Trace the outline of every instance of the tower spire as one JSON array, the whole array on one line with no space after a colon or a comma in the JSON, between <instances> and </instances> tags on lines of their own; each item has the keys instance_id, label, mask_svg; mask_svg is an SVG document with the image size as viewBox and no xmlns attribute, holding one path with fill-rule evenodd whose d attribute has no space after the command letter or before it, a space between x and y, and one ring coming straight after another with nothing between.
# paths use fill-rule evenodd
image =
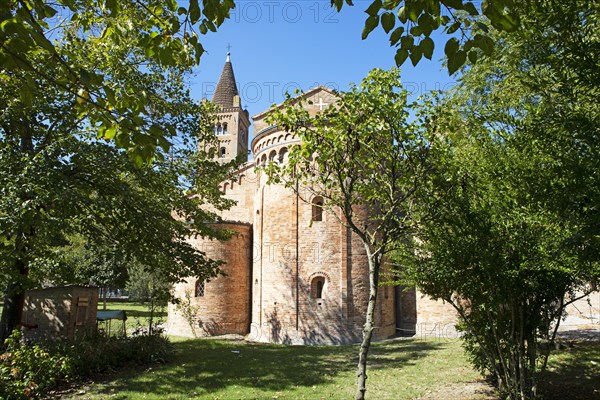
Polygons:
<instances>
[{"instance_id":1,"label":"tower spire","mask_svg":"<svg viewBox=\"0 0 600 400\"><path fill-rule=\"evenodd\" d=\"M238 92L232 65L230 59L230 50L228 51L226 60L220 77L213 96L213 103L223 107L230 107L234 106L234 96L238 95ZM228 44L228 50L232 47Z\"/></svg>"}]
</instances>

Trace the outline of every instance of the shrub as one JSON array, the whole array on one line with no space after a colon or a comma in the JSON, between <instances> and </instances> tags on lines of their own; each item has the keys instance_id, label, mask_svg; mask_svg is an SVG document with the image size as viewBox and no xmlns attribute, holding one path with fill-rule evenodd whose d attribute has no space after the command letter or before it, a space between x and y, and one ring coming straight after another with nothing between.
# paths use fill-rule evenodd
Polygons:
<instances>
[{"instance_id":1,"label":"shrub","mask_svg":"<svg viewBox=\"0 0 600 400\"><path fill-rule=\"evenodd\" d=\"M153 363L163 363L168 361L173 351L172 346L166 337L159 334L143 335L129 337L119 336L108 336L98 333L94 333L82 337L67 346L63 345L60 351L68 355L79 377L88 377L98 373L106 373L130 365L143 365Z\"/></svg>"},{"instance_id":2,"label":"shrub","mask_svg":"<svg viewBox=\"0 0 600 400\"><path fill-rule=\"evenodd\" d=\"M15 330L6 343L6 351L0 355L0 399L17 400L43 397L48 391L67 381L91 377L95 374L110 372L124 367L167 362L173 353L172 345L165 336L158 334L123 337L107 336L96 332L84 335L71 342L24 343L20 331Z\"/></svg>"},{"instance_id":3,"label":"shrub","mask_svg":"<svg viewBox=\"0 0 600 400\"><path fill-rule=\"evenodd\" d=\"M65 380L69 379L73 370L70 358L61 354L54 354L38 344L28 344L22 341L21 331L15 330L5 343L7 349L0 357L0 398L7 399L27 399L39 397Z\"/></svg>"}]
</instances>

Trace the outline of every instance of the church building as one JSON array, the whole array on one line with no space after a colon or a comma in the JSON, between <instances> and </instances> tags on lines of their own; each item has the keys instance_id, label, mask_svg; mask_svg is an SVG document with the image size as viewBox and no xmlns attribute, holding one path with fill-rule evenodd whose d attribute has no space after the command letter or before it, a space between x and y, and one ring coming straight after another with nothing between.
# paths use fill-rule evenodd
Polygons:
<instances>
[{"instance_id":1,"label":"church building","mask_svg":"<svg viewBox=\"0 0 600 400\"><path fill-rule=\"evenodd\" d=\"M300 137L265 122L270 110L252 116L254 134L250 142L252 157L239 170L235 179L222 183L221 188L226 197L237 201L236 205L221 213L224 222L220 226L238 233L229 240L222 242L199 238L193 239L195 246L212 258L224 261L222 268L226 275L205 282L192 277L175 287L175 295L182 299L183 306L170 305L167 332L174 335L191 336L244 335L248 340L301 344L336 344L358 342L362 336L369 293L368 265L365 251L358 237L322 208L322 198L314 197L306 203L292 190L276 184L267 184L267 177L256 168L269 162L286 163L290 147L300 143ZM413 334L419 329L438 330L437 335L454 335L454 312L449 305L423 298L414 291L403 291L400 287L381 286L377 300L374 339L380 339L402 334ZM220 142L219 155L225 162L243 156L247 161L250 120L248 111L243 108L237 88L232 64L228 55L212 100L219 107L218 122L215 128ZM336 94L325 87L317 87L302 94L311 113L318 113L336 101Z\"/></svg>"}]
</instances>

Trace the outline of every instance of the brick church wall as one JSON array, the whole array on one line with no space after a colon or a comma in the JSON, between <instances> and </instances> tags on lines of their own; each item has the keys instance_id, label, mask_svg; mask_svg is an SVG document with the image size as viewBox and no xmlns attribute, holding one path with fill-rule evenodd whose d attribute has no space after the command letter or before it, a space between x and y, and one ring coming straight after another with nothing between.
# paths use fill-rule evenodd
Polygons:
<instances>
[{"instance_id":1,"label":"brick church wall","mask_svg":"<svg viewBox=\"0 0 600 400\"><path fill-rule=\"evenodd\" d=\"M184 316L180 307L170 304L168 313L167 332L172 335L185 336L210 336L228 334L246 335L249 331L250 321L250 279L252 247L252 233L250 224L232 223L219 224L221 228L235 231L236 235L224 242L199 238L191 239L195 246L206 253L208 257L226 262L220 268L227 276L219 276L205 283L203 296L196 298L196 279L192 277L182 283L175 285L174 294L185 303L188 298L194 315L192 320L195 332L193 331L189 321Z\"/></svg>"},{"instance_id":2,"label":"brick church wall","mask_svg":"<svg viewBox=\"0 0 600 400\"><path fill-rule=\"evenodd\" d=\"M224 192L223 196L236 202L230 209L223 211L212 210L221 216L224 220L249 223L253 223L253 205L257 184L257 177L253 163L249 163L240 169L232 179L224 182L220 185L220 189Z\"/></svg>"}]
</instances>

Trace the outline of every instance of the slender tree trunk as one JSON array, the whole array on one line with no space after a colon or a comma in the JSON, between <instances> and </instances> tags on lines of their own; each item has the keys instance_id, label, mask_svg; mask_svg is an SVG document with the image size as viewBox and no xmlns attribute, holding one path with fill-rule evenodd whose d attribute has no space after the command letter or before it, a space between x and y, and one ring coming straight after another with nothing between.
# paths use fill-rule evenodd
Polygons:
<instances>
[{"instance_id":1,"label":"slender tree trunk","mask_svg":"<svg viewBox=\"0 0 600 400\"><path fill-rule=\"evenodd\" d=\"M152 335L153 331L153 327L154 311L155 302L154 279L152 278L150 282L150 315L149 322L148 335Z\"/></svg>"},{"instance_id":2,"label":"slender tree trunk","mask_svg":"<svg viewBox=\"0 0 600 400\"><path fill-rule=\"evenodd\" d=\"M359 359L357 369L357 388L355 400L364 400L366 391L367 367L367 358L370 347L374 326L374 316L378 285L379 273L381 257L379 255L373 256L367 245L365 245L367 253L369 265L369 298L367 310L366 319L363 330L363 338L359 352Z\"/></svg>"},{"instance_id":3,"label":"slender tree trunk","mask_svg":"<svg viewBox=\"0 0 600 400\"><path fill-rule=\"evenodd\" d=\"M104 287L103 290L103 310L106 310L107 308L107 287Z\"/></svg>"},{"instance_id":4,"label":"slender tree trunk","mask_svg":"<svg viewBox=\"0 0 600 400\"><path fill-rule=\"evenodd\" d=\"M154 298L151 298L150 309L149 325L148 334L151 335L152 335L153 331L153 327L154 309Z\"/></svg>"}]
</instances>

